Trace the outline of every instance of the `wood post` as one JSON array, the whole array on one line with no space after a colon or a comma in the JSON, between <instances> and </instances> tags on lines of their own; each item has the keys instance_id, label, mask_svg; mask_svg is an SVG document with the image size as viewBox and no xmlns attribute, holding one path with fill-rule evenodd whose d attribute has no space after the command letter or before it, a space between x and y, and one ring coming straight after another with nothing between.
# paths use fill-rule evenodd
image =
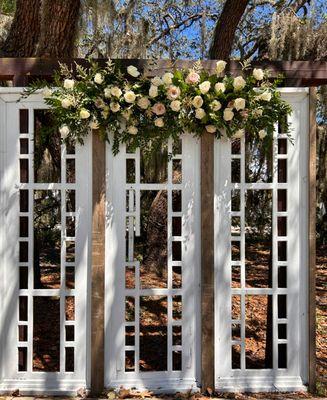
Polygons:
<instances>
[{"instance_id":1,"label":"wood post","mask_svg":"<svg viewBox=\"0 0 327 400\"><path fill-rule=\"evenodd\" d=\"M201 319L202 323L201 336L201 375L202 389L204 392L207 388L214 389L214 145L215 135L204 132L201 138Z\"/></svg>"},{"instance_id":2,"label":"wood post","mask_svg":"<svg viewBox=\"0 0 327 400\"><path fill-rule=\"evenodd\" d=\"M91 308L91 389L92 397L98 397L104 389L104 295L105 261L105 148L105 144L99 137L95 131L92 134L92 227L92 261Z\"/></svg>"},{"instance_id":3,"label":"wood post","mask_svg":"<svg viewBox=\"0 0 327 400\"><path fill-rule=\"evenodd\" d=\"M309 289L308 301L309 301L308 307L309 313L308 319L309 325L309 390L313 393L316 389L316 111L317 89L316 87L311 87L309 91L309 150L308 165L309 187L309 199L308 203L309 209L309 233L308 237L309 243L309 281L308 285Z\"/></svg>"}]
</instances>

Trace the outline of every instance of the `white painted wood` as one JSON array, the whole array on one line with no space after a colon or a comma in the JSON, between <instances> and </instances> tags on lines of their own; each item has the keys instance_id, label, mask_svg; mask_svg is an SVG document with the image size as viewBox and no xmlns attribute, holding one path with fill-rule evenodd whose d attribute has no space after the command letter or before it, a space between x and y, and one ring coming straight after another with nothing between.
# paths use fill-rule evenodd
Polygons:
<instances>
[{"instance_id":1,"label":"white painted wood","mask_svg":"<svg viewBox=\"0 0 327 400\"><path fill-rule=\"evenodd\" d=\"M216 369L215 373L216 389L224 391L240 391L303 390L307 381L307 285L308 252L307 245L307 175L308 97L308 89L301 89L286 88L281 90L283 97L291 104L293 111L290 121L293 129L294 146L289 143L287 155L277 155L276 140L274 146L274 173L272 183L244 183L244 155L230 155L230 144L223 141L215 142L215 287L216 295L215 299L216 337L215 361ZM249 189L271 189L273 193L273 284L271 288L245 288L244 263L244 193ZM245 368L245 323L244 297L247 294L269 294L273 296L273 369L252 370ZM230 301L232 294L242 296L241 321L233 321L241 324L241 342L231 340L231 316ZM240 159L242 163L241 174L241 183L230 183L230 170L231 158ZM230 212L230 193L233 188L241 189L241 212ZM277 294L287 294L287 319L277 319ZM241 344L241 369L231 369L231 344ZM286 159L288 171L287 183L277 183L277 159ZM230 240L241 240L242 262L231 262ZM241 288L231 288L230 265L241 265ZM277 288L277 265L287 265L288 288ZM286 343L288 355L287 369L278 369L278 343ZM287 200L288 208L286 212L277 212L277 188L287 190ZM230 235L230 216L241 216L241 233L239 238ZM287 241L288 260L284 261L277 261L277 241ZM287 236L277 237L277 216L287 216ZM278 339L278 326L280 322L287 323L288 339ZM244 149L244 140L242 140L242 149Z\"/></svg>"}]
</instances>

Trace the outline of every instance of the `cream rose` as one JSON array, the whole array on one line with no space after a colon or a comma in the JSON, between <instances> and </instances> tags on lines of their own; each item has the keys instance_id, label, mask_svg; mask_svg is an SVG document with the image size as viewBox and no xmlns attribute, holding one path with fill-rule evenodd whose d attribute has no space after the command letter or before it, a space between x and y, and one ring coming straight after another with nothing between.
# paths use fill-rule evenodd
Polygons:
<instances>
[{"instance_id":1,"label":"cream rose","mask_svg":"<svg viewBox=\"0 0 327 400\"><path fill-rule=\"evenodd\" d=\"M215 85L215 91L218 93L224 93L226 89L225 84L221 82L217 82Z\"/></svg>"},{"instance_id":2,"label":"cream rose","mask_svg":"<svg viewBox=\"0 0 327 400\"><path fill-rule=\"evenodd\" d=\"M70 107L72 105L72 101L68 98L64 98L63 100L62 98L61 105L62 107L66 109Z\"/></svg>"},{"instance_id":3,"label":"cream rose","mask_svg":"<svg viewBox=\"0 0 327 400\"><path fill-rule=\"evenodd\" d=\"M155 103L152 107L152 109L153 113L157 115L161 115L165 114L166 110L166 109L163 103Z\"/></svg>"},{"instance_id":4,"label":"cream rose","mask_svg":"<svg viewBox=\"0 0 327 400\"><path fill-rule=\"evenodd\" d=\"M120 104L116 102L112 102L111 101L110 106L111 111L115 113L119 111L120 109Z\"/></svg>"},{"instance_id":5,"label":"cream rose","mask_svg":"<svg viewBox=\"0 0 327 400\"><path fill-rule=\"evenodd\" d=\"M132 65L131 65L127 67L127 71L130 76L131 74L131 76L136 78L137 77L141 74L140 73L136 67Z\"/></svg>"},{"instance_id":6,"label":"cream rose","mask_svg":"<svg viewBox=\"0 0 327 400\"><path fill-rule=\"evenodd\" d=\"M51 88L50 90L48 87L45 87L42 92L43 97L46 98L50 97L52 94Z\"/></svg>"},{"instance_id":7,"label":"cream rose","mask_svg":"<svg viewBox=\"0 0 327 400\"><path fill-rule=\"evenodd\" d=\"M215 133L217 129L216 128L214 125L206 125L205 128L208 133Z\"/></svg>"},{"instance_id":8,"label":"cream rose","mask_svg":"<svg viewBox=\"0 0 327 400\"><path fill-rule=\"evenodd\" d=\"M180 111L181 106L181 102L178 100L173 100L170 104L171 109L176 112Z\"/></svg>"},{"instance_id":9,"label":"cream rose","mask_svg":"<svg viewBox=\"0 0 327 400\"><path fill-rule=\"evenodd\" d=\"M221 109L222 105L218 100L213 100L210 105L211 109L216 112L217 111L219 111Z\"/></svg>"},{"instance_id":10,"label":"cream rose","mask_svg":"<svg viewBox=\"0 0 327 400\"><path fill-rule=\"evenodd\" d=\"M128 133L132 135L136 135L138 132L138 128L135 126L132 125L127 128Z\"/></svg>"},{"instance_id":11,"label":"cream rose","mask_svg":"<svg viewBox=\"0 0 327 400\"><path fill-rule=\"evenodd\" d=\"M105 88L104 91L104 95L106 98L110 98L111 94L111 92L110 88Z\"/></svg>"},{"instance_id":12,"label":"cream rose","mask_svg":"<svg viewBox=\"0 0 327 400\"><path fill-rule=\"evenodd\" d=\"M260 96L260 98L261 100L269 102L271 100L272 96L270 92L268 91L263 92Z\"/></svg>"},{"instance_id":13,"label":"cream rose","mask_svg":"<svg viewBox=\"0 0 327 400\"><path fill-rule=\"evenodd\" d=\"M234 114L231 108L227 108L224 110L223 117L225 121L231 121L233 119L234 115Z\"/></svg>"},{"instance_id":14,"label":"cream rose","mask_svg":"<svg viewBox=\"0 0 327 400\"><path fill-rule=\"evenodd\" d=\"M164 122L163 118L156 118L154 122L155 126L159 127L163 127L164 126Z\"/></svg>"},{"instance_id":15,"label":"cream rose","mask_svg":"<svg viewBox=\"0 0 327 400\"><path fill-rule=\"evenodd\" d=\"M244 136L245 132L245 130L244 129L240 129L236 131L233 135L234 138L242 138Z\"/></svg>"},{"instance_id":16,"label":"cream rose","mask_svg":"<svg viewBox=\"0 0 327 400\"><path fill-rule=\"evenodd\" d=\"M149 96L152 98L154 98L158 96L158 87L153 85L151 85L149 91Z\"/></svg>"},{"instance_id":17,"label":"cream rose","mask_svg":"<svg viewBox=\"0 0 327 400\"><path fill-rule=\"evenodd\" d=\"M216 67L216 73L218 74L222 73L225 69L227 63L225 61L221 60L219 60L218 62L217 60Z\"/></svg>"},{"instance_id":18,"label":"cream rose","mask_svg":"<svg viewBox=\"0 0 327 400\"><path fill-rule=\"evenodd\" d=\"M64 85L63 85L65 89L73 89L75 82L73 79L65 79L64 81Z\"/></svg>"},{"instance_id":19,"label":"cream rose","mask_svg":"<svg viewBox=\"0 0 327 400\"><path fill-rule=\"evenodd\" d=\"M238 91L239 90L243 89L245 87L246 83L246 82L242 76L239 76L234 78L233 85L234 89Z\"/></svg>"},{"instance_id":20,"label":"cream rose","mask_svg":"<svg viewBox=\"0 0 327 400\"><path fill-rule=\"evenodd\" d=\"M201 108L197 108L195 111L195 117L198 119L202 119L204 118L206 114L204 109Z\"/></svg>"},{"instance_id":21,"label":"cream rose","mask_svg":"<svg viewBox=\"0 0 327 400\"><path fill-rule=\"evenodd\" d=\"M192 105L196 108L200 108L203 104L203 98L200 96L198 95L194 97L192 101Z\"/></svg>"},{"instance_id":22,"label":"cream rose","mask_svg":"<svg viewBox=\"0 0 327 400\"><path fill-rule=\"evenodd\" d=\"M209 81L205 81L203 82L199 85L200 92L203 94L206 94L210 90L211 84Z\"/></svg>"},{"instance_id":23,"label":"cream rose","mask_svg":"<svg viewBox=\"0 0 327 400\"><path fill-rule=\"evenodd\" d=\"M135 93L133 91L130 90L126 92L125 91L124 98L127 103L133 103L135 101L136 97Z\"/></svg>"},{"instance_id":24,"label":"cream rose","mask_svg":"<svg viewBox=\"0 0 327 400\"><path fill-rule=\"evenodd\" d=\"M190 84L194 84L198 83L200 79L200 75L194 71L190 71L185 80L186 82L186 83Z\"/></svg>"},{"instance_id":25,"label":"cream rose","mask_svg":"<svg viewBox=\"0 0 327 400\"><path fill-rule=\"evenodd\" d=\"M155 76L155 77L151 79L151 84L155 86L159 86L163 84L163 82L161 78L157 76Z\"/></svg>"},{"instance_id":26,"label":"cream rose","mask_svg":"<svg viewBox=\"0 0 327 400\"><path fill-rule=\"evenodd\" d=\"M81 109L79 114L81 119L88 119L90 117L90 113L87 109L83 108Z\"/></svg>"},{"instance_id":27,"label":"cream rose","mask_svg":"<svg viewBox=\"0 0 327 400\"><path fill-rule=\"evenodd\" d=\"M59 130L62 139L66 139L68 135L70 132L70 130L68 126L66 125L62 125Z\"/></svg>"},{"instance_id":28,"label":"cream rose","mask_svg":"<svg viewBox=\"0 0 327 400\"><path fill-rule=\"evenodd\" d=\"M127 109L126 111L125 109L122 113L122 116L127 120L129 120L131 116L131 110Z\"/></svg>"},{"instance_id":29,"label":"cream rose","mask_svg":"<svg viewBox=\"0 0 327 400\"><path fill-rule=\"evenodd\" d=\"M256 108L253 112L253 116L255 117L259 117L262 116L263 112L264 111L260 108L257 109Z\"/></svg>"},{"instance_id":30,"label":"cream rose","mask_svg":"<svg viewBox=\"0 0 327 400\"><path fill-rule=\"evenodd\" d=\"M256 80L263 80L264 76L264 73L262 69L260 69L254 68L253 71L253 75Z\"/></svg>"},{"instance_id":31,"label":"cream rose","mask_svg":"<svg viewBox=\"0 0 327 400\"><path fill-rule=\"evenodd\" d=\"M115 97L118 98L120 98L122 94L122 90L119 87L115 86L110 89L110 94Z\"/></svg>"},{"instance_id":32,"label":"cream rose","mask_svg":"<svg viewBox=\"0 0 327 400\"><path fill-rule=\"evenodd\" d=\"M267 132L264 130L260 130L258 133L260 139L264 139L267 135Z\"/></svg>"},{"instance_id":33,"label":"cream rose","mask_svg":"<svg viewBox=\"0 0 327 400\"><path fill-rule=\"evenodd\" d=\"M167 89L167 95L168 99L173 100L177 99L180 96L181 92L180 88L176 86L172 85Z\"/></svg>"},{"instance_id":34,"label":"cream rose","mask_svg":"<svg viewBox=\"0 0 327 400\"><path fill-rule=\"evenodd\" d=\"M168 86L172 84L172 79L174 76L172 73L168 72L166 73L162 76L162 80L165 85Z\"/></svg>"},{"instance_id":35,"label":"cream rose","mask_svg":"<svg viewBox=\"0 0 327 400\"><path fill-rule=\"evenodd\" d=\"M145 110L146 109L150 106L150 102L148 98L146 97L141 97L137 102L137 104L140 108Z\"/></svg>"},{"instance_id":36,"label":"cream rose","mask_svg":"<svg viewBox=\"0 0 327 400\"><path fill-rule=\"evenodd\" d=\"M236 98L234 102L234 106L237 111L242 110L246 107L245 106L246 103L244 98Z\"/></svg>"},{"instance_id":37,"label":"cream rose","mask_svg":"<svg viewBox=\"0 0 327 400\"><path fill-rule=\"evenodd\" d=\"M98 84L102 84L104 80L103 76L99 73L96 73L94 77L94 82Z\"/></svg>"}]
</instances>

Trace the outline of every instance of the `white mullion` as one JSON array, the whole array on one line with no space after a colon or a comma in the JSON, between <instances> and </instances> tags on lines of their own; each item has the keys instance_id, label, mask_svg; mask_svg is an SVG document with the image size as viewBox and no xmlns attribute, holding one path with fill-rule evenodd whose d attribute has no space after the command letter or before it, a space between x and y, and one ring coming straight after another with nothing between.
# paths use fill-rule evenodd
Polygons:
<instances>
[{"instance_id":1,"label":"white mullion","mask_svg":"<svg viewBox=\"0 0 327 400\"><path fill-rule=\"evenodd\" d=\"M172 319L172 296L169 292L171 291L172 287L172 221L172 172L173 174L172 165L172 160L169 160L168 165L168 177L167 200L167 281L168 279L166 292L167 300L167 371L171 373L172 369ZM169 139L168 146L168 153L172 151L172 143ZM182 301L183 303L183 296ZM182 342L183 344L183 337Z\"/></svg>"},{"instance_id":2,"label":"white mullion","mask_svg":"<svg viewBox=\"0 0 327 400\"><path fill-rule=\"evenodd\" d=\"M277 156L278 150L278 124L275 124L275 127L273 137L272 149L273 153L273 179L272 202L272 285L273 293L272 306L273 308L272 313L273 313L272 317L273 321L272 325L273 349L273 357L272 359L273 363L272 368L277 370L278 362L278 342L277 344L278 336L277 309L277 303L278 283L278 261L277 253L278 249L277 242L278 238L277 237L278 233L277 224L277 192L278 184L277 180L278 174L278 160Z\"/></svg>"},{"instance_id":3,"label":"white mullion","mask_svg":"<svg viewBox=\"0 0 327 400\"><path fill-rule=\"evenodd\" d=\"M245 327L246 319L245 300L244 289L246 285L245 255L245 205L246 207L245 198L245 138L241 138L241 170L240 199L240 208L241 224L240 228L241 230L240 234L241 242L241 258L240 256L241 264L241 368L243 371L246 367L245 358L246 345L245 338Z\"/></svg>"},{"instance_id":4,"label":"white mullion","mask_svg":"<svg viewBox=\"0 0 327 400\"><path fill-rule=\"evenodd\" d=\"M140 285L140 275L141 277L140 268L140 264L138 261L135 265L135 295L134 299L135 305L134 332L134 368L136 373L139 373L140 367ZM131 261L135 262L134 261L134 234L140 237L141 227L141 216L140 195L140 191L139 187L140 181L140 160L141 156L140 152L140 148L137 148L135 155L135 181L137 188L134 189L135 203L134 202L134 198L132 204L132 208L134 211L134 203L135 205L135 216L134 220L135 228L135 233L133 233L133 252Z\"/></svg>"}]
</instances>

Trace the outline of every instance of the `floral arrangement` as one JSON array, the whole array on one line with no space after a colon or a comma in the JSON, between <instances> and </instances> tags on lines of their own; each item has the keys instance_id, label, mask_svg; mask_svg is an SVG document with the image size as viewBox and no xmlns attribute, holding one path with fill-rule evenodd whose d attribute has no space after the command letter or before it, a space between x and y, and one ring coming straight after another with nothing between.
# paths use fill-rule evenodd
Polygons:
<instances>
[{"instance_id":1,"label":"floral arrangement","mask_svg":"<svg viewBox=\"0 0 327 400\"><path fill-rule=\"evenodd\" d=\"M234 77L225 73L226 61L217 61L215 74L211 75L203 69L200 62L196 62L190 70L175 70L150 79L143 75L135 66L131 65L124 70L110 60L103 69L94 62L90 62L90 67L86 69L77 64L75 73L65 65L61 65L60 71L54 76L54 86L50 89L47 82L37 82L27 90L26 96L42 87L46 104L50 105L57 125L64 140L73 140L83 143L83 139L91 130L95 130L103 140L109 140L112 134L114 154L118 152L121 143L126 143L132 148L151 148L160 146L170 137L175 140L184 132L188 132L195 136L201 136L205 131L219 138L225 136L232 138L241 138L245 133L258 140L269 141L272 137L275 124L281 116L291 112L290 106L282 99L277 89L280 79L271 82L268 71L256 68L252 69L248 63L242 64L242 75Z\"/></svg>"}]
</instances>

